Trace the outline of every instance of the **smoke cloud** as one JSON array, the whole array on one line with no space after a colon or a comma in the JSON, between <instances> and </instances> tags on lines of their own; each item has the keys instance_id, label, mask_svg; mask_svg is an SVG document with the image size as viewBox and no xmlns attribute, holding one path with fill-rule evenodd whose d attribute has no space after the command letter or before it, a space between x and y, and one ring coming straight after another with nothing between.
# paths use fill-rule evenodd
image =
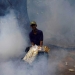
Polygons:
<instances>
[{"instance_id":1,"label":"smoke cloud","mask_svg":"<svg viewBox=\"0 0 75 75\"><path fill-rule=\"evenodd\" d=\"M56 75L55 71L56 73L57 68L56 68L60 61L65 57L66 57L68 52L62 49L55 49L49 53L50 56L47 61L47 59L46 56L41 55L39 61L36 62L31 65L31 66L26 64L26 63L21 60L21 58L25 52L24 53L25 49L29 44L28 45L29 40L27 35L30 30L27 29L29 28L28 25L29 25L28 22L29 22L27 14L26 6L26 2L27 0L8 0L1 0L0 9L1 9L0 12L0 74L3 75L37 75ZM30 20L30 21L35 20L37 22L38 26L38 28L42 30L44 33L44 43L45 45L50 44L58 45L62 46L66 46L69 47L74 46L75 37L74 39L75 31L74 29L75 25L74 26L75 22L74 23L75 18L74 13L75 15L74 7L74 3L72 7L70 3L68 0L37 0L39 1L33 0L28 0L28 4L27 9L28 7L28 12ZM1 8L1 4L3 5Z\"/></svg>"},{"instance_id":2,"label":"smoke cloud","mask_svg":"<svg viewBox=\"0 0 75 75\"><path fill-rule=\"evenodd\" d=\"M75 8L75 2L72 0L37 0L39 1L35 0L28 0L28 14L30 21L36 21L37 23L37 28L43 31L44 35L44 45L50 45L50 44L63 47L66 48L64 47L75 47L75 37L74 39L75 35L75 28L74 30L75 26L75 11L74 6ZM59 64L63 59L64 58L67 56L68 51L65 50L67 49L64 49L64 50L60 48L59 50L58 48L56 49L51 52L50 51L50 55L48 63L49 65L48 64L49 70L48 75L57 75L59 74L56 74L57 68L57 67ZM46 67L45 69L47 69Z\"/></svg>"},{"instance_id":3,"label":"smoke cloud","mask_svg":"<svg viewBox=\"0 0 75 75\"><path fill-rule=\"evenodd\" d=\"M23 50L25 50L25 49L27 45L27 41L26 40L28 39L24 38L23 34L20 29L19 26L17 18L16 20L16 15L15 15L13 10L10 10L10 13L5 16L0 18L0 58L7 58L12 57L16 57L22 54Z\"/></svg>"},{"instance_id":4,"label":"smoke cloud","mask_svg":"<svg viewBox=\"0 0 75 75\"><path fill-rule=\"evenodd\" d=\"M70 0L37 0L39 1L33 0L28 0L28 14L31 21L35 20L37 22L38 28L42 30L44 34L44 44L53 44L58 46L69 47L75 47L75 37L74 39L75 35L75 28L74 30L75 26L75 18L74 14L75 16L75 12L74 5L75 7L75 2Z\"/></svg>"},{"instance_id":5,"label":"smoke cloud","mask_svg":"<svg viewBox=\"0 0 75 75\"><path fill-rule=\"evenodd\" d=\"M11 4L11 8L6 2L6 6L4 1L5 0L3 0L3 4L2 5L6 7L5 11L2 7L0 8L6 12L2 12L0 15L0 74L3 75L22 75L20 74L25 75L31 75L29 74L36 75L42 75L42 74L44 75L44 73L42 72L44 70L44 67L45 63L44 63L41 65L42 62L46 61L45 57L44 59L43 57L41 61L40 59L38 62L37 61L35 65L31 66L28 65L24 62L23 62L21 58L23 58L23 56L25 53L25 49L28 45L28 41L27 30L27 25L28 19L26 18L27 16L28 15L24 13L26 13L25 11L27 10L20 11L25 8L23 7L23 5L21 9L20 5L16 5L20 7L15 7L15 2L11 2L11 0L9 0ZM20 3L23 4L23 3L24 2ZM8 10L8 14L7 12ZM41 68L39 67L41 66ZM41 70L42 69L43 69L42 71Z\"/></svg>"}]
</instances>

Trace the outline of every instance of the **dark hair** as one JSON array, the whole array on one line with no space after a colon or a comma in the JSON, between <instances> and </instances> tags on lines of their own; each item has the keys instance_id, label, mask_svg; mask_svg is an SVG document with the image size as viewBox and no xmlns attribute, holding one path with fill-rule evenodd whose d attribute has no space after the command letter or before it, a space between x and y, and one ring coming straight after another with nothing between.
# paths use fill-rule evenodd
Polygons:
<instances>
[{"instance_id":1,"label":"dark hair","mask_svg":"<svg viewBox=\"0 0 75 75\"><path fill-rule=\"evenodd\" d=\"M31 26L38 26L35 24L31 24Z\"/></svg>"}]
</instances>

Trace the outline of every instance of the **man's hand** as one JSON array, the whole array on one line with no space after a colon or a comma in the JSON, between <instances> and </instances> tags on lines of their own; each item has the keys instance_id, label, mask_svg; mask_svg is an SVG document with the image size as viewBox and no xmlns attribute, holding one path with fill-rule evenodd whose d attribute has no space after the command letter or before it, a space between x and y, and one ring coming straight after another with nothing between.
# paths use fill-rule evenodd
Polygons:
<instances>
[{"instance_id":1,"label":"man's hand","mask_svg":"<svg viewBox=\"0 0 75 75\"><path fill-rule=\"evenodd\" d=\"M42 49L42 47L40 46L38 46L38 50L41 51Z\"/></svg>"},{"instance_id":2,"label":"man's hand","mask_svg":"<svg viewBox=\"0 0 75 75\"><path fill-rule=\"evenodd\" d=\"M31 42L32 46L34 46L34 44L35 43Z\"/></svg>"},{"instance_id":3,"label":"man's hand","mask_svg":"<svg viewBox=\"0 0 75 75\"><path fill-rule=\"evenodd\" d=\"M43 41L40 41L40 47L44 46L43 45Z\"/></svg>"}]
</instances>

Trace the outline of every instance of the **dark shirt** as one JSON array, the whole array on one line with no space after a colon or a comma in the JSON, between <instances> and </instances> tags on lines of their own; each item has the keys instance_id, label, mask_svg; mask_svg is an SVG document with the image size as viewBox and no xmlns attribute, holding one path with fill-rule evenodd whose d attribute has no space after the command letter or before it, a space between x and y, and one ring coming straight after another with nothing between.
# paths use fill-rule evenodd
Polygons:
<instances>
[{"instance_id":1,"label":"dark shirt","mask_svg":"<svg viewBox=\"0 0 75 75\"><path fill-rule=\"evenodd\" d=\"M37 33L35 34L34 35L33 30L31 31L29 35L30 41L37 45L40 45L40 41L43 41L43 32L42 31L37 29Z\"/></svg>"}]
</instances>

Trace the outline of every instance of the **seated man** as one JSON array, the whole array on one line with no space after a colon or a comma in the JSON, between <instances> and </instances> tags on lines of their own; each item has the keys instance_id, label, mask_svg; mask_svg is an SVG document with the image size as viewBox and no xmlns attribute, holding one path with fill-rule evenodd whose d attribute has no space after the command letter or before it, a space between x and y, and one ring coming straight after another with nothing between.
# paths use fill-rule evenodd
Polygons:
<instances>
[{"instance_id":1,"label":"seated man","mask_svg":"<svg viewBox=\"0 0 75 75\"><path fill-rule=\"evenodd\" d=\"M29 34L29 39L30 37L31 44L33 47L29 48L31 47L26 47L28 48L24 51L26 52L27 52L27 53L23 60L27 61L28 63L31 59L32 60L37 56L36 60L37 58L37 62L42 54L43 55L46 57L48 56L48 52L42 51L43 49L42 48L42 47L46 48L43 46L43 32L41 30L37 29L37 25L35 21L33 21L33 23L32 21L30 25L32 29L32 30ZM37 45L37 47L35 51L32 50L34 50L33 46L34 48L34 45ZM41 51L37 51L40 50L41 50ZM38 53L38 57L37 55ZM38 49L37 50L37 48L38 48ZM44 50L45 50L45 49L44 48ZM49 50L49 49L48 48L48 50ZM31 60L31 62L32 62L32 61Z\"/></svg>"},{"instance_id":2,"label":"seated man","mask_svg":"<svg viewBox=\"0 0 75 75\"><path fill-rule=\"evenodd\" d=\"M32 21L30 25L32 29L32 30L29 35L29 36L32 46L34 45L38 45L38 46L42 47L43 43L43 32L41 30L37 29L37 25L35 21L33 21L33 23Z\"/></svg>"},{"instance_id":3,"label":"seated man","mask_svg":"<svg viewBox=\"0 0 75 75\"><path fill-rule=\"evenodd\" d=\"M30 25L30 26L32 29L32 30L29 34L29 36L31 43L32 46L37 45L38 45L38 49L39 47L40 51L43 45L43 32L42 31L37 29L37 25L35 21L32 21ZM26 52L28 52L30 48L31 47L27 47L25 51Z\"/></svg>"}]
</instances>

